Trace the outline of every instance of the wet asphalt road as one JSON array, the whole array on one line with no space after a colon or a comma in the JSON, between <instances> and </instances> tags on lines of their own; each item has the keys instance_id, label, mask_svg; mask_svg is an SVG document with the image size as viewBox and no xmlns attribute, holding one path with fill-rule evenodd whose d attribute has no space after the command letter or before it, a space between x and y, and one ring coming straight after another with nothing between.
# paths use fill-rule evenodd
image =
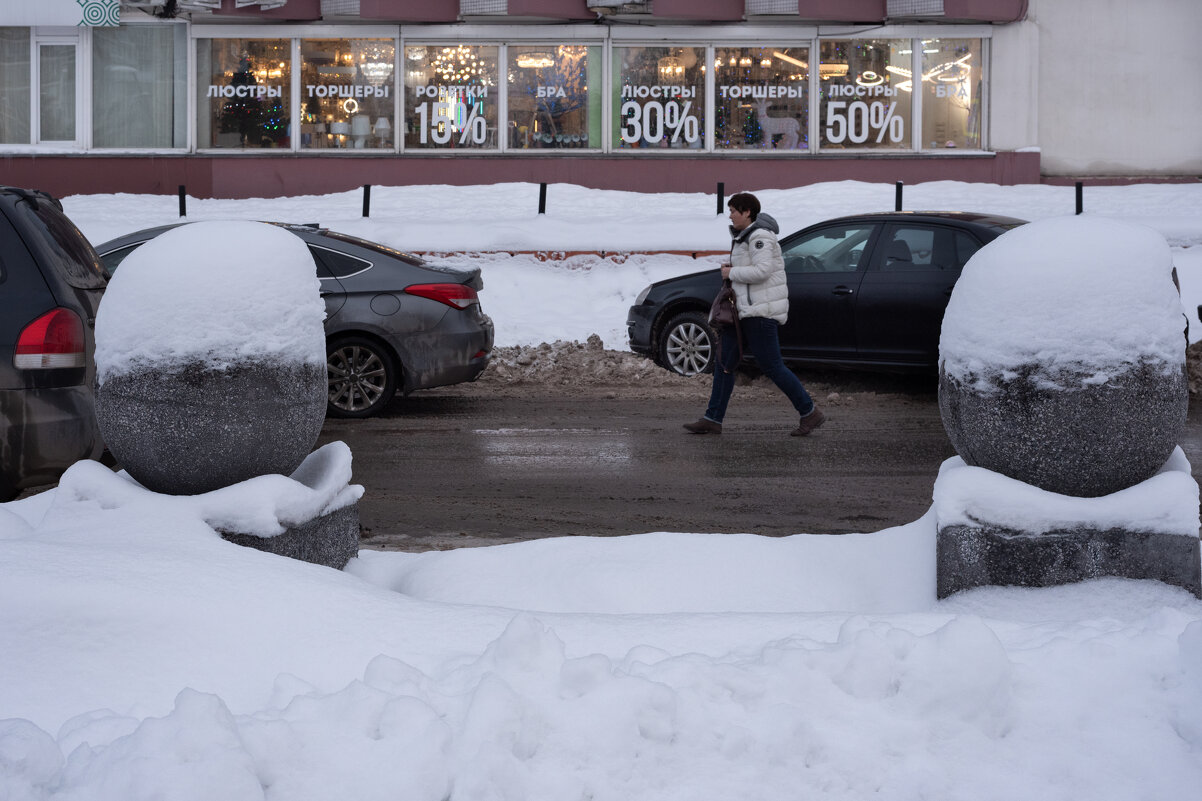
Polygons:
<instances>
[{"instance_id":1,"label":"wet asphalt road","mask_svg":"<svg viewBox=\"0 0 1202 801\"><path fill-rule=\"evenodd\" d=\"M829 421L809 438L788 437L796 419L782 397L772 392L736 392L721 437L687 435L679 426L698 417L705 393L694 397L629 398L616 388L547 393L536 387L503 398L453 387L421 393L395 402L382 417L358 421L327 420L320 442L343 439L354 452L354 480L367 488L360 507L365 548L424 550L553 536L618 535L655 531L746 532L769 535L874 531L914 521L928 509L939 464L954 453L941 424L935 391L843 393L842 399L824 405ZM1202 413L1195 402L1182 444L1195 469L1202 463Z\"/></svg>"}]
</instances>

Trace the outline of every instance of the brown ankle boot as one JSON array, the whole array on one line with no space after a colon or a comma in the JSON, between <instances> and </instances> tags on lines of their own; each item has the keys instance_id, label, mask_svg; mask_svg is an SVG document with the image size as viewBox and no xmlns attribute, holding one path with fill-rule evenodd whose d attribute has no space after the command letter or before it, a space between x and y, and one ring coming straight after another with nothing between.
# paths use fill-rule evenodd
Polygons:
<instances>
[{"instance_id":1,"label":"brown ankle boot","mask_svg":"<svg viewBox=\"0 0 1202 801\"><path fill-rule=\"evenodd\" d=\"M825 416L823 412L815 406L811 413L801 418L798 427L790 433L791 436L806 436L822 425L825 421Z\"/></svg>"},{"instance_id":2,"label":"brown ankle boot","mask_svg":"<svg viewBox=\"0 0 1202 801\"><path fill-rule=\"evenodd\" d=\"M689 432L695 434L721 434L722 428L721 424L712 421L705 418L702 418L693 423L684 424L683 428Z\"/></svg>"}]
</instances>

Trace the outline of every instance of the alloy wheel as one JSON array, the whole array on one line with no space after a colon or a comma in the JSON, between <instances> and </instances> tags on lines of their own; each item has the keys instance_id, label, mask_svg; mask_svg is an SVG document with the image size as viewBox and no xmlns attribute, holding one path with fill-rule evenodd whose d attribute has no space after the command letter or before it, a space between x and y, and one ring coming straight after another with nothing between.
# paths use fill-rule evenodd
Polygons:
<instances>
[{"instance_id":1,"label":"alloy wheel","mask_svg":"<svg viewBox=\"0 0 1202 801\"><path fill-rule=\"evenodd\" d=\"M354 416L363 415L390 400L392 384L389 364L386 357L373 348L361 342L347 342L331 349L327 356L328 379L328 400L331 407L339 412Z\"/></svg>"},{"instance_id":2,"label":"alloy wheel","mask_svg":"<svg viewBox=\"0 0 1202 801\"><path fill-rule=\"evenodd\" d=\"M712 357L712 345L709 332L705 327L695 322L685 321L671 328L668 333L665 348L665 354L670 369L682 375L689 376L704 372L709 365Z\"/></svg>"}]
</instances>

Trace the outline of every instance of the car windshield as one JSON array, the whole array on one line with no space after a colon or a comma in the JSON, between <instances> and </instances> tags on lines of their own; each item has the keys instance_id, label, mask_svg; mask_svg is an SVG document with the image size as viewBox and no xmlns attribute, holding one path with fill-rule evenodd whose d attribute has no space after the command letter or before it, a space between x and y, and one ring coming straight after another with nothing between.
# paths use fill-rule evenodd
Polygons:
<instances>
[{"instance_id":1,"label":"car windshield","mask_svg":"<svg viewBox=\"0 0 1202 801\"><path fill-rule=\"evenodd\" d=\"M350 244L397 259L415 266L421 266L426 263L418 256L410 253L399 251L381 244L349 235L333 231L325 231L323 236L333 240Z\"/></svg>"},{"instance_id":2,"label":"car windshield","mask_svg":"<svg viewBox=\"0 0 1202 801\"><path fill-rule=\"evenodd\" d=\"M24 202L17 205L30 219L29 229L38 236L45 250L50 256L55 269L70 286L80 289L103 289L106 285L106 274L97 255L84 236L72 222L52 204L47 202Z\"/></svg>"}]
</instances>

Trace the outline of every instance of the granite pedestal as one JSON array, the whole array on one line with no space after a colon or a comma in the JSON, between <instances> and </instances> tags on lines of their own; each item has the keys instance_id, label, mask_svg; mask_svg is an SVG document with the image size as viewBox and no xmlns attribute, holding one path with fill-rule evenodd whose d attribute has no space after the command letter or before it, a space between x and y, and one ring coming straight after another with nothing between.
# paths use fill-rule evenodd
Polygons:
<instances>
[{"instance_id":1,"label":"granite pedestal","mask_svg":"<svg viewBox=\"0 0 1202 801\"><path fill-rule=\"evenodd\" d=\"M218 529L223 539L235 544L341 570L358 552L360 539L360 522L357 502L290 528L282 534L266 537Z\"/></svg>"},{"instance_id":2,"label":"granite pedestal","mask_svg":"<svg viewBox=\"0 0 1202 801\"><path fill-rule=\"evenodd\" d=\"M1036 534L994 525L950 525L937 529L937 595L942 598L962 590L988 585L1046 587L1106 576L1157 580L1183 588L1202 599L1202 543L1197 536L1082 527L1064 528Z\"/></svg>"}]
</instances>

